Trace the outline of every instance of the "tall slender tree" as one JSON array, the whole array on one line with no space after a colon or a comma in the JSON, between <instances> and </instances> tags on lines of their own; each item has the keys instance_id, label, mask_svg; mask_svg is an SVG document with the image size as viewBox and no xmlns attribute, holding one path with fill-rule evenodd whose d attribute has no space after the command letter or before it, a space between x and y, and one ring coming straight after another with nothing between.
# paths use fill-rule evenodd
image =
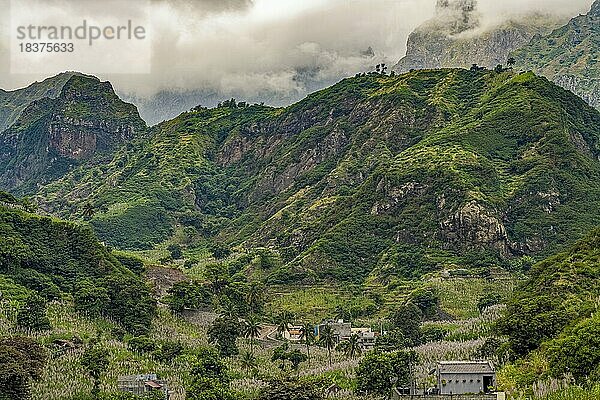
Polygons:
<instances>
[{"instance_id":1,"label":"tall slender tree","mask_svg":"<svg viewBox=\"0 0 600 400\"><path fill-rule=\"evenodd\" d=\"M250 286L246 295L246 299L250 313L255 314L259 314L263 307L265 295L265 289L263 285L257 282L252 282Z\"/></svg>"},{"instance_id":2,"label":"tall slender tree","mask_svg":"<svg viewBox=\"0 0 600 400\"><path fill-rule=\"evenodd\" d=\"M302 325L301 332L301 340L304 340L306 346L308 359L310 362L310 346L314 343L315 339L315 334L313 325L309 323L305 323Z\"/></svg>"},{"instance_id":3,"label":"tall slender tree","mask_svg":"<svg viewBox=\"0 0 600 400\"><path fill-rule=\"evenodd\" d=\"M107 350L101 347L88 347L84 353L80 362L81 364L93 381L92 397L98 400L100 392L100 384L102 375L107 371L109 364L109 360Z\"/></svg>"},{"instance_id":4,"label":"tall slender tree","mask_svg":"<svg viewBox=\"0 0 600 400\"><path fill-rule=\"evenodd\" d=\"M256 362L256 358L252 352L244 351L241 356L240 362L243 369L248 373L252 370L256 368L257 364Z\"/></svg>"},{"instance_id":5,"label":"tall slender tree","mask_svg":"<svg viewBox=\"0 0 600 400\"><path fill-rule=\"evenodd\" d=\"M243 328L243 336L250 339L250 350L251 354L254 354L254 350L253 346L254 344L255 338L259 337L262 329L260 323L259 319L255 316L250 316L244 321Z\"/></svg>"},{"instance_id":6,"label":"tall slender tree","mask_svg":"<svg viewBox=\"0 0 600 400\"><path fill-rule=\"evenodd\" d=\"M83 216L85 220L89 220L94 216L95 212L95 210L91 203L87 202L83 207Z\"/></svg>"},{"instance_id":7,"label":"tall slender tree","mask_svg":"<svg viewBox=\"0 0 600 400\"><path fill-rule=\"evenodd\" d=\"M286 310L283 310L277 317L277 325L278 323L277 330L278 334L282 335L286 332L289 331L289 328L293 321L294 317L294 316L290 311Z\"/></svg>"},{"instance_id":8,"label":"tall slender tree","mask_svg":"<svg viewBox=\"0 0 600 400\"><path fill-rule=\"evenodd\" d=\"M343 342L341 348L347 358L353 359L362 353L362 348L360 342L359 336L356 334L352 334L349 339Z\"/></svg>"},{"instance_id":9,"label":"tall slender tree","mask_svg":"<svg viewBox=\"0 0 600 400\"><path fill-rule=\"evenodd\" d=\"M319 343L326 348L328 352L329 364L331 367L332 363L331 351L335 346L336 339L335 334L333 330L330 326L326 325L320 330L319 335Z\"/></svg>"}]
</instances>

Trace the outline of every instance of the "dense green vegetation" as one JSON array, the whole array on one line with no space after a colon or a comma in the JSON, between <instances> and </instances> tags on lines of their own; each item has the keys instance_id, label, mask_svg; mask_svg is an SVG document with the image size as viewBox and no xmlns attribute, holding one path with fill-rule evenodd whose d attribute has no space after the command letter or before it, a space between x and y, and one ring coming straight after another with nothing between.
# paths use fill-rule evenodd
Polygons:
<instances>
[{"instance_id":1,"label":"dense green vegetation","mask_svg":"<svg viewBox=\"0 0 600 400\"><path fill-rule=\"evenodd\" d=\"M280 264L261 269L260 278L273 284L322 281L385 282L398 278L410 279L457 264L485 271L494 265L521 270L523 258L544 256L572 242L600 222L594 210L598 207L600 167L597 161L600 115L579 99L531 73L453 70L417 71L398 76L367 74L344 80L289 107L278 109L229 101L215 109L196 108L154 128L148 139L134 140L116 152L110 164L77 170L38 191L37 201L65 218L84 217L89 213L90 222L102 240L118 248L145 250L175 244L188 256L210 250L215 242L252 249L267 244L277 252Z\"/></svg>"},{"instance_id":2,"label":"dense green vegetation","mask_svg":"<svg viewBox=\"0 0 600 400\"><path fill-rule=\"evenodd\" d=\"M597 312L598 308L600 269L600 230L595 230L568 250L551 257L539 263L531 270L529 279L516 291L514 297L509 301L506 314L498 325L501 332L508 335L510 347L515 354L524 358L506 370L512 382L523 387L532 384L537 379L552 377L559 378L568 375L581 384L597 382L599 372L600 354L597 341L600 324Z\"/></svg>"},{"instance_id":3,"label":"dense green vegetation","mask_svg":"<svg viewBox=\"0 0 600 400\"><path fill-rule=\"evenodd\" d=\"M0 193L0 333L4 336L27 333L51 352L47 368L78 383L68 390L28 374L22 362L10 366L32 385L31 394L64 400L119 398L115 393L116 376L141 372L160 372L176 389L177 398L202 399L282 399L300 390L307 399L319 399L335 383L347 396L386 396L395 377L401 385L414 378L424 385L433 384L425 369L441 359L491 357L501 366L504 385L532 393L539 379L571 379L584 387L599 376L597 299L598 231L568 250L563 250L600 222L600 134L600 114L576 97L532 73L451 69L416 71L404 75L360 74L283 109L227 101L214 109L197 108L132 137L102 153L106 163L96 163L96 154L82 166L70 165L51 176L34 176L22 190L29 190L41 208L79 223L34 214L31 202ZM48 110L58 110L69 118L101 118L136 125L136 113L116 100L108 85L79 75L68 80L57 99L41 99L6 132L27 132L32 139L42 139ZM315 326L325 319L344 319L381 333L372 352L364 353L355 335L339 344L333 331L324 326L315 337ZM178 269L176 277L147 274L154 281L153 293L144 280L145 266L127 250L146 257L146 261ZM492 329L516 280L507 272L530 275L511 300L496 332ZM294 325L300 325L304 343L279 343ZM535 265L535 261L562 249L559 253Z\"/></svg>"},{"instance_id":4,"label":"dense green vegetation","mask_svg":"<svg viewBox=\"0 0 600 400\"><path fill-rule=\"evenodd\" d=\"M27 398L30 394L30 389L31 381L40 379L44 370L46 359L45 349L33 340L25 337L8 337L0 339L0 398L4 400L19 399Z\"/></svg>"},{"instance_id":5,"label":"dense green vegetation","mask_svg":"<svg viewBox=\"0 0 600 400\"><path fill-rule=\"evenodd\" d=\"M94 234L89 228L50 218L27 213L10 207L0 206L0 273L2 277L2 292L6 286L9 294L22 291L24 295L7 297L30 311L21 316L17 314L17 321L24 326L36 329L49 329L44 317L46 302L60 299L68 294L72 295L77 310L89 316L107 315L121 323L128 331L139 333L146 330L155 313L155 305L148 289L140 277L128 269L105 247L98 242Z\"/></svg>"}]
</instances>

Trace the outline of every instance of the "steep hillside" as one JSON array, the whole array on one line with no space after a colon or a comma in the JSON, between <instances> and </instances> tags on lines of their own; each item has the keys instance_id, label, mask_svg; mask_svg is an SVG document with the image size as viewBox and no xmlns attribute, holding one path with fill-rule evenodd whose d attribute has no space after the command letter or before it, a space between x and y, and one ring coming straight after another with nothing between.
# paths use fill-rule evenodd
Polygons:
<instances>
[{"instance_id":1,"label":"steep hillside","mask_svg":"<svg viewBox=\"0 0 600 400\"><path fill-rule=\"evenodd\" d=\"M124 143L143 133L146 128L133 105L123 103L115 94L109 82L102 83L97 78L80 75L72 75L61 88L58 97L53 98L48 94L30 103L12 125L0 135L0 187L22 194L35 192L38 185L57 179L73 168L93 159L111 158L113 152Z\"/></svg>"},{"instance_id":2,"label":"steep hillside","mask_svg":"<svg viewBox=\"0 0 600 400\"><path fill-rule=\"evenodd\" d=\"M513 349L520 355L535 349L544 341L555 337L568 325L572 326L588 316L595 310L597 299L600 295L600 229L596 229L570 248L539 263L532 268L528 281L517 290L507 310L507 316L503 324L503 330L511 336Z\"/></svg>"},{"instance_id":3,"label":"steep hillside","mask_svg":"<svg viewBox=\"0 0 600 400\"><path fill-rule=\"evenodd\" d=\"M330 279L363 281L369 274L380 280L392 275L409 277L456 262L482 266L528 255L544 254L569 242L600 223L600 179L599 146L600 114L577 97L532 74L449 69L412 72L401 76L371 75L347 79L290 107L279 109L228 102L216 109L197 109L156 127L148 141L135 141L121 150L109 165L76 170L40 191L40 200L47 209L67 215L89 200L97 211L91 221L102 239L118 247L147 248L170 237L174 229L184 228L187 236L211 238L252 247L265 245L280 252L284 266L270 275L271 281Z\"/></svg>"},{"instance_id":4,"label":"steep hillside","mask_svg":"<svg viewBox=\"0 0 600 400\"><path fill-rule=\"evenodd\" d=\"M27 203L16 199L10 195L0 192L0 297L4 300L20 303L24 298L12 294L33 292L39 294L44 300L49 301L60 299L67 293L74 295L77 308L88 314L100 313L113 318L127 329L133 332L143 331L145 325L152 319L154 304L149 291L136 273L142 272L143 265L138 261L121 256L115 256L104 246L98 242L92 230L75 224L29 213ZM123 265L125 264L135 267L135 273Z\"/></svg>"},{"instance_id":5,"label":"steep hillside","mask_svg":"<svg viewBox=\"0 0 600 400\"><path fill-rule=\"evenodd\" d=\"M438 0L435 15L411 33L408 39L406 55L394 66L394 70L401 73L414 69L441 68L467 68L474 64L492 68L499 64L505 64L511 52L527 44L534 36L550 32L554 28L560 26L560 19L547 15L530 15L516 19L503 22L499 25L486 27L482 26L481 18L477 11L477 2L470 0Z\"/></svg>"},{"instance_id":6,"label":"steep hillside","mask_svg":"<svg viewBox=\"0 0 600 400\"><path fill-rule=\"evenodd\" d=\"M600 0L596 0L588 14L575 17L567 24L543 36L538 35L527 45L512 53L519 66L547 77L561 86L576 93L591 105L600 109Z\"/></svg>"},{"instance_id":7,"label":"steep hillside","mask_svg":"<svg viewBox=\"0 0 600 400\"><path fill-rule=\"evenodd\" d=\"M499 323L500 330L510 337L509 345L518 356L528 356L525 362L520 362L506 370L507 375L513 375L512 379L522 386L530 385L537 379L551 376L559 378L568 373L580 383L589 378L589 382L597 382L600 375L600 351L598 351L598 335L600 331L600 314L598 314L598 299L600 295L600 229L596 229L569 249L545 260L534 266L528 280L517 291L509 303L505 317Z\"/></svg>"},{"instance_id":8,"label":"steep hillside","mask_svg":"<svg viewBox=\"0 0 600 400\"><path fill-rule=\"evenodd\" d=\"M0 132L12 125L26 108L33 102L45 98L56 98L60 93L64 85L67 81L75 73L63 73L53 77L49 78L41 82L37 82L25 88L12 91L5 91L0 88Z\"/></svg>"},{"instance_id":9,"label":"steep hillside","mask_svg":"<svg viewBox=\"0 0 600 400\"><path fill-rule=\"evenodd\" d=\"M70 215L72 211L81 215L83 202L90 200L96 212L91 222L103 240L120 247L139 249L146 249L170 237L175 226L183 224L207 237L215 234L240 210L231 197L242 181L234 176L240 172L226 171L216 163L218 148L227 135L260 120L276 114L277 110L261 106L239 107L224 107L209 109L199 109L193 112L183 114L174 120L165 122L154 128L147 140L134 140L118 151L115 157L109 164L76 170L61 180L41 190L40 194L45 208L55 213Z\"/></svg>"}]
</instances>

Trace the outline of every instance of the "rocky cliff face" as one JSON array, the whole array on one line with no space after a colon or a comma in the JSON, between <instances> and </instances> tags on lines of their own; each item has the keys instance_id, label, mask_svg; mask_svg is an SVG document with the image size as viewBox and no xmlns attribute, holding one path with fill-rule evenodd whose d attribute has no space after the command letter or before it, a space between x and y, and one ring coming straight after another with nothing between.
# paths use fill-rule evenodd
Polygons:
<instances>
[{"instance_id":1,"label":"rocky cliff face","mask_svg":"<svg viewBox=\"0 0 600 400\"><path fill-rule=\"evenodd\" d=\"M96 78L72 74L63 86L58 97L44 97L34 101L27 106L13 125L0 135L0 187L20 193L32 192L39 184L45 184L63 175L69 170L83 163L109 158L122 145L145 131L145 124L140 118L134 106L122 102L114 93L110 84L101 82Z\"/></svg>"},{"instance_id":2,"label":"rocky cliff face","mask_svg":"<svg viewBox=\"0 0 600 400\"><path fill-rule=\"evenodd\" d=\"M507 21L495 27L482 27L475 0L441 0L437 2L436 13L433 18L419 27L408 37L406 56L399 61L393 69L398 72L405 72L412 69L469 67L474 64L492 68L499 64L505 64L511 52L527 44L535 35L547 33L560 24L560 20L550 16L532 15L513 20Z\"/></svg>"},{"instance_id":3,"label":"rocky cliff face","mask_svg":"<svg viewBox=\"0 0 600 400\"><path fill-rule=\"evenodd\" d=\"M99 152L103 152L113 150L120 144L133 139L135 132L134 126L127 124L119 124L109 120L99 120L99 121L69 118L59 114L54 116L49 127L49 147L56 150L59 155L66 158L78 160L85 160L91 158Z\"/></svg>"},{"instance_id":4,"label":"rocky cliff face","mask_svg":"<svg viewBox=\"0 0 600 400\"><path fill-rule=\"evenodd\" d=\"M565 25L548 34L534 37L532 41L512 54L516 60L519 67L532 70L544 76L581 97L594 107L600 109L600 66L598 62L600 55L600 0L596 0L588 14L575 17Z\"/></svg>"},{"instance_id":5,"label":"rocky cliff face","mask_svg":"<svg viewBox=\"0 0 600 400\"><path fill-rule=\"evenodd\" d=\"M572 74L566 75L559 74L548 77L560 86L578 95L593 107L600 110L600 79L588 78Z\"/></svg>"}]
</instances>

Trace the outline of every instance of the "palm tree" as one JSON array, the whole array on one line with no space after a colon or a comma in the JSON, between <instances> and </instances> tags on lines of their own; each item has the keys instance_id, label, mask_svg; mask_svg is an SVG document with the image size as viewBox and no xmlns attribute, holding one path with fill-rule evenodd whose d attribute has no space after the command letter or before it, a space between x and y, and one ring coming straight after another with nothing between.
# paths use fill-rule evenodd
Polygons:
<instances>
[{"instance_id":1,"label":"palm tree","mask_svg":"<svg viewBox=\"0 0 600 400\"><path fill-rule=\"evenodd\" d=\"M95 211L91 203L86 203L83 207L83 213L84 219L88 220L92 218L95 213Z\"/></svg>"},{"instance_id":2,"label":"palm tree","mask_svg":"<svg viewBox=\"0 0 600 400\"><path fill-rule=\"evenodd\" d=\"M333 330L330 326L326 325L320 330L319 335L319 342L322 346L326 347L328 351L329 361L329 365L332 366L331 350L334 348L336 340L335 334Z\"/></svg>"},{"instance_id":3,"label":"palm tree","mask_svg":"<svg viewBox=\"0 0 600 400\"><path fill-rule=\"evenodd\" d=\"M238 317L238 313L235 304L228 299L223 297L223 301L220 301L218 305L219 311L220 316L224 318L235 319L239 318Z\"/></svg>"},{"instance_id":4,"label":"palm tree","mask_svg":"<svg viewBox=\"0 0 600 400\"><path fill-rule=\"evenodd\" d=\"M360 355L362 353L362 349L359 338L357 334L352 334L349 339L344 342L343 349L346 357L353 359L356 355Z\"/></svg>"},{"instance_id":5,"label":"palm tree","mask_svg":"<svg viewBox=\"0 0 600 400\"><path fill-rule=\"evenodd\" d=\"M246 374L250 372L250 370L255 369L257 365L256 361L256 357L250 352L246 351L242 353L240 363L243 369L246 370Z\"/></svg>"},{"instance_id":6,"label":"palm tree","mask_svg":"<svg viewBox=\"0 0 600 400\"><path fill-rule=\"evenodd\" d=\"M243 336L250 339L250 350L252 354L254 354L253 347L254 342L255 338L259 337L262 329L259 320L255 316L251 316L244 321L243 332Z\"/></svg>"},{"instance_id":7,"label":"palm tree","mask_svg":"<svg viewBox=\"0 0 600 400\"><path fill-rule=\"evenodd\" d=\"M309 323L304 323L301 329L301 334L300 339L305 341L307 352L308 359L310 362L310 345L314 342L315 338L314 327L313 325Z\"/></svg>"},{"instance_id":8,"label":"palm tree","mask_svg":"<svg viewBox=\"0 0 600 400\"><path fill-rule=\"evenodd\" d=\"M258 313L264 301L265 294L264 290L266 289L262 285L256 282L253 282L250 287L246 296L246 300L251 314L252 313Z\"/></svg>"},{"instance_id":9,"label":"palm tree","mask_svg":"<svg viewBox=\"0 0 600 400\"><path fill-rule=\"evenodd\" d=\"M335 308L335 316L334 316L336 320L341 320L345 319L345 311L341 305L337 305Z\"/></svg>"},{"instance_id":10,"label":"palm tree","mask_svg":"<svg viewBox=\"0 0 600 400\"><path fill-rule=\"evenodd\" d=\"M512 66L516 64L516 62L515 58L511 57L509 59L508 57L507 64L508 66Z\"/></svg>"},{"instance_id":11,"label":"palm tree","mask_svg":"<svg viewBox=\"0 0 600 400\"><path fill-rule=\"evenodd\" d=\"M289 327L292 323L294 316L290 311L286 310L284 310L277 316L278 324L277 330L278 334L282 335L287 331L289 331Z\"/></svg>"}]
</instances>

